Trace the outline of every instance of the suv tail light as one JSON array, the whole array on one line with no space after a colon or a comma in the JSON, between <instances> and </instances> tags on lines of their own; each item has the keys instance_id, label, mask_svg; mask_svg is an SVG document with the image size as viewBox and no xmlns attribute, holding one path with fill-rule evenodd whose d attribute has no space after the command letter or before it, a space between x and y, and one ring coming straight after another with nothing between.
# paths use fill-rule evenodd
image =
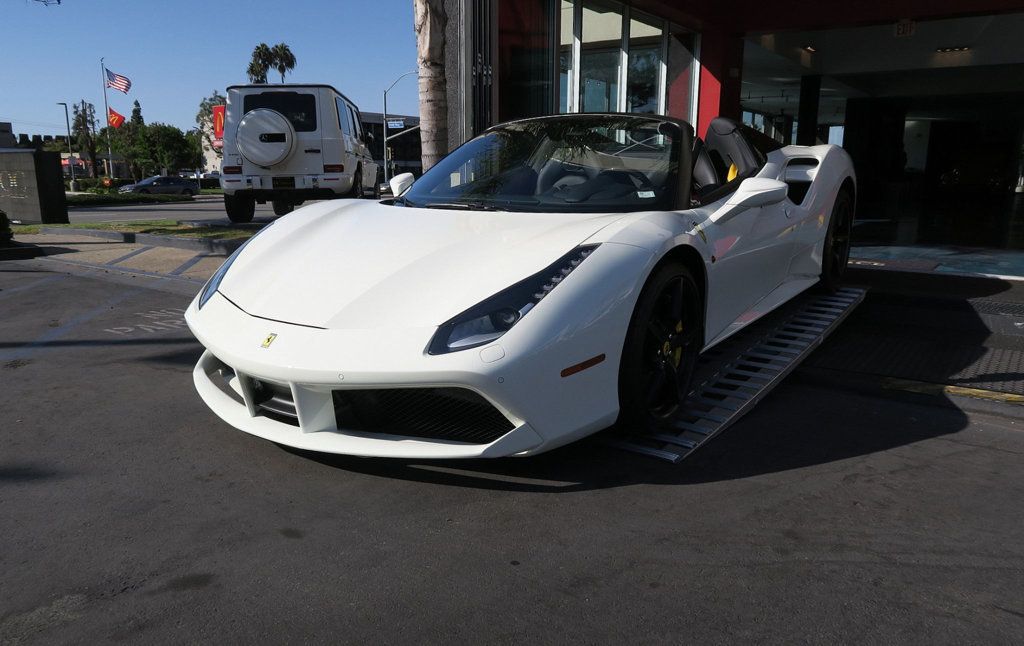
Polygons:
<instances>
[{"instance_id":1,"label":"suv tail light","mask_svg":"<svg viewBox=\"0 0 1024 646\"><path fill-rule=\"evenodd\" d=\"M344 164L324 164L323 169L324 173L340 173L344 172Z\"/></svg>"},{"instance_id":2,"label":"suv tail light","mask_svg":"<svg viewBox=\"0 0 1024 646\"><path fill-rule=\"evenodd\" d=\"M223 166L222 173L226 175L233 175L242 174L242 166Z\"/></svg>"}]
</instances>

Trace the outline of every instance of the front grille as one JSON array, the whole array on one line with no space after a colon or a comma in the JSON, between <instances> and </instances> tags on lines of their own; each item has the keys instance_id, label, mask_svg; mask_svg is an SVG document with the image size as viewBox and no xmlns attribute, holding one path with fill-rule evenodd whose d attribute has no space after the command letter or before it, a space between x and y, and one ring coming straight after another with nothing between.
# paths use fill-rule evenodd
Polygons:
<instances>
[{"instance_id":1,"label":"front grille","mask_svg":"<svg viewBox=\"0 0 1024 646\"><path fill-rule=\"evenodd\" d=\"M339 429L478 444L491 443L514 428L513 424L492 405L475 392L461 388L408 388L404 389L335 390L333 394L337 425Z\"/></svg>"},{"instance_id":2,"label":"front grille","mask_svg":"<svg viewBox=\"0 0 1024 646\"><path fill-rule=\"evenodd\" d=\"M254 379L252 385L255 405L259 413L264 416L277 421L299 427L298 417L291 390L288 386Z\"/></svg>"}]
</instances>

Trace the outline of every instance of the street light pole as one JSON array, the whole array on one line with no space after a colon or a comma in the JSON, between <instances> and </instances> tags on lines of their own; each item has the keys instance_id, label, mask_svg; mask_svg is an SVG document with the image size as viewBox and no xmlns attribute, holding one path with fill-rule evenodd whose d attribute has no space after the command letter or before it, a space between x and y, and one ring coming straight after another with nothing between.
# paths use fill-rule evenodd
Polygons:
<instances>
[{"instance_id":1,"label":"street light pole","mask_svg":"<svg viewBox=\"0 0 1024 646\"><path fill-rule=\"evenodd\" d=\"M73 156L71 132L68 109L68 105L65 101L56 103L63 106L65 113L67 130L69 154L68 164L69 164L71 175L72 188L76 180L75 175L75 166Z\"/></svg>"},{"instance_id":2,"label":"street light pole","mask_svg":"<svg viewBox=\"0 0 1024 646\"><path fill-rule=\"evenodd\" d=\"M383 134L384 156L384 179L386 184L389 180L389 159L387 142L388 138L387 129L388 131L387 116L387 94L399 81L408 76L417 74L417 71L412 71L399 76L383 93Z\"/></svg>"}]
</instances>

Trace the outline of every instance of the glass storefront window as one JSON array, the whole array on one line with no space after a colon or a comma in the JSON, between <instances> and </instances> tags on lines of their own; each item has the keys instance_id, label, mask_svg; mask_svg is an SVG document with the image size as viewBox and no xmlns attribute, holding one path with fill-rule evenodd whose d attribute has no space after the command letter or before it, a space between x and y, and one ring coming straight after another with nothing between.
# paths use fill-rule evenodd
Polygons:
<instances>
[{"instance_id":1,"label":"glass storefront window","mask_svg":"<svg viewBox=\"0 0 1024 646\"><path fill-rule=\"evenodd\" d=\"M629 22L628 61L626 96L626 112L655 113L659 112L659 96L663 42L663 25L659 22L633 15Z\"/></svg>"},{"instance_id":2,"label":"glass storefront window","mask_svg":"<svg viewBox=\"0 0 1024 646\"><path fill-rule=\"evenodd\" d=\"M552 47L555 35L552 14L553 3L548 0L518 0L498 4L497 24L499 36L497 61L498 89L498 118L503 121L549 114L554 100L554 61Z\"/></svg>"},{"instance_id":3,"label":"glass storefront window","mask_svg":"<svg viewBox=\"0 0 1024 646\"><path fill-rule=\"evenodd\" d=\"M550 108L559 112L627 112L653 114L669 114L685 119L693 118L696 103L693 99L696 37L692 32L671 28L666 20L634 9L617 0L561 0L551 3L551 17L558 20L557 43L558 103Z\"/></svg>"},{"instance_id":4,"label":"glass storefront window","mask_svg":"<svg viewBox=\"0 0 1024 646\"><path fill-rule=\"evenodd\" d=\"M574 2L570 0L561 0L559 11L560 27L559 50L559 113L565 113L570 111L569 100L572 77L574 17Z\"/></svg>"},{"instance_id":5,"label":"glass storefront window","mask_svg":"<svg viewBox=\"0 0 1024 646\"><path fill-rule=\"evenodd\" d=\"M590 0L583 2L580 64L580 112L617 112L619 104L619 82L622 46L622 14L620 4L605 1Z\"/></svg>"}]
</instances>

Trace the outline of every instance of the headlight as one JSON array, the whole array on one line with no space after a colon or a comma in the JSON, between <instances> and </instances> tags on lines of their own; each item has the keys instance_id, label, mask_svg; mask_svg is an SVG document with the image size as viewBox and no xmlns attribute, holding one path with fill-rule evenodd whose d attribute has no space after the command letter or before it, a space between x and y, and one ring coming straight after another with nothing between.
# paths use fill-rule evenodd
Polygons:
<instances>
[{"instance_id":1,"label":"headlight","mask_svg":"<svg viewBox=\"0 0 1024 646\"><path fill-rule=\"evenodd\" d=\"M198 309L201 309L217 290L224 277L235 260L249 243L273 223L266 225L236 249L225 261L211 277L202 290L198 303Z\"/></svg>"},{"instance_id":2,"label":"headlight","mask_svg":"<svg viewBox=\"0 0 1024 646\"><path fill-rule=\"evenodd\" d=\"M573 250L545 269L491 297L440 326L428 348L428 354L437 355L477 347L494 341L510 329L594 251L598 245L583 245Z\"/></svg>"}]
</instances>

